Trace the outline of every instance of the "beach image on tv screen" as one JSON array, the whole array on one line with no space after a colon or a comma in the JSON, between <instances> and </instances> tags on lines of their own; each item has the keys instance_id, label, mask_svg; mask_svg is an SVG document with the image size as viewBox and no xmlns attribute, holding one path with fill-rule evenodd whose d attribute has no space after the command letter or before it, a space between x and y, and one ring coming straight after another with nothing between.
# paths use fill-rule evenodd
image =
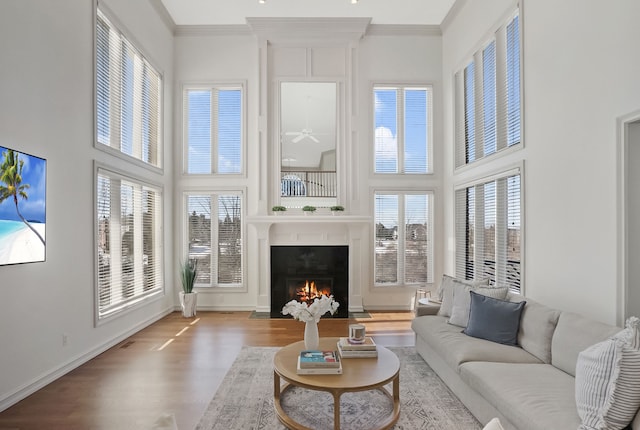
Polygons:
<instances>
[{"instance_id":1,"label":"beach image on tv screen","mask_svg":"<svg viewBox=\"0 0 640 430\"><path fill-rule=\"evenodd\" d=\"M46 160L11 149L0 146L0 265L34 262L40 262L45 260L46 192Z\"/></svg>"}]
</instances>

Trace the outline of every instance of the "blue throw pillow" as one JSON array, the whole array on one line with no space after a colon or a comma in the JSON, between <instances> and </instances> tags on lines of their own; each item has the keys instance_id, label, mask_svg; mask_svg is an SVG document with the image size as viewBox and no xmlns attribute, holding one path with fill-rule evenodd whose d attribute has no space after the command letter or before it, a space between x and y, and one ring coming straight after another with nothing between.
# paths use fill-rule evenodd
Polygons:
<instances>
[{"instance_id":1,"label":"blue throw pillow","mask_svg":"<svg viewBox=\"0 0 640 430\"><path fill-rule=\"evenodd\" d=\"M516 303L489 297L471 291L471 300L468 326L462 332L470 336L508 345L517 345L517 338L520 322L521 315L526 301Z\"/></svg>"}]
</instances>

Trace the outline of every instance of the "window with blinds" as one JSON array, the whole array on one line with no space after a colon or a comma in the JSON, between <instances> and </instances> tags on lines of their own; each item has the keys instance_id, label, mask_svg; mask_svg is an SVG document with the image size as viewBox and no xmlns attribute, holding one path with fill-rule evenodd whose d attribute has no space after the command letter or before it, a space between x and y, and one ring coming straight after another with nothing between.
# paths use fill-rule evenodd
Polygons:
<instances>
[{"instance_id":1,"label":"window with blinds","mask_svg":"<svg viewBox=\"0 0 640 430\"><path fill-rule=\"evenodd\" d=\"M98 168L96 181L97 247L98 272L97 279L97 314L99 319L111 316L131 306L163 292L162 221L162 191L159 187L147 184L140 181L102 168Z\"/></svg>"},{"instance_id":2,"label":"window with blinds","mask_svg":"<svg viewBox=\"0 0 640 430\"><path fill-rule=\"evenodd\" d=\"M374 130L375 172L386 174L423 174L431 172L430 148L432 137L432 87L394 86L374 86Z\"/></svg>"},{"instance_id":3,"label":"window with blinds","mask_svg":"<svg viewBox=\"0 0 640 430\"><path fill-rule=\"evenodd\" d=\"M207 88L185 88L184 93L184 121L186 156L186 174L237 174L242 173L242 142L243 138L242 127L242 86L229 86L219 87L215 86Z\"/></svg>"},{"instance_id":4,"label":"window with blinds","mask_svg":"<svg viewBox=\"0 0 640 430\"><path fill-rule=\"evenodd\" d=\"M109 20L99 8L97 12L96 31L96 139L98 148L110 148L121 153L155 167L161 167L161 98L162 78L145 58Z\"/></svg>"},{"instance_id":5,"label":"window with blinds","mask_svg":"<svg viewBox=\"0 0 640 430\"><path fill-rule=\"evenodd\" d=\"M487 42L483 48L476 52L466 66L455 74L456 104L456 167L461 167L521 143L521 93L520 76L521 72L519 15L517 11L510 19L508 23L498 29L491 40Z\"/></svg>"},{"instance_id":6,"label":"window with blinds","mask_svg":"<svg viewBox=\"0 0 640 430\"><path fill-rule=\"evenodd\" d=\"M376 286L410 285L431 283L433 278L432 207L432 194L423 192L419 193L377 192L374 197L375 203L374 268Z\"/></svg>"},{"instance_id":7,"label":"window with blinds","mask_svg":"<svg viewBox=\"0 0 640 430\"><path fill-rule=\"evenodd\" d=\"M456 189L455 213L456 219L456 275L464 279L478 279L489 278L492 284L509 286L512 291L521 292L521 244L522 240L521 209L521 189L520 172L518 171L486 181Z\"/></svg>"},{"instance_id":8,"label":"window with blinds","mask_svg":"<svg viewBox=\"0 0 640 430\"><path fill-rule=\"evenodd\" d=\"M186 212L188 227L188 258L197 262L197 275L195 285L200 288L207 287L241 287L243 283L242 197L240 193L229 193L224 194L210 193L186 194Z\"/></svg>"}]
</instances>

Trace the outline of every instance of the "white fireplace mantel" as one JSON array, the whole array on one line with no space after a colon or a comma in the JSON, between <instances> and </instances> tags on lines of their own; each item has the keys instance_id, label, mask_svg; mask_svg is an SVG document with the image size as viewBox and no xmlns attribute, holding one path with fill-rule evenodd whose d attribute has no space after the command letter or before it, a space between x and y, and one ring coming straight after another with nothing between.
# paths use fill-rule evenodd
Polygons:
<instances>
[{"instance_id":1,"label":"white fireplace mantel","mask_svg":"<svg viewBox=\"0 0 640 430\"><path fill-rule=\"evenodd\" d=\"M362 287L368 278L366 270L370 256L368 251L372 226L372 218L365 216L339 215L290 215L284 214L277 216L251 216L246 218L247 224L255 229L257 235L258 245L256 258L259 270L257 312L270 312L271 300L271 284L270 249L272 245L349 245L349 312L363 312Z\"/></svg>"}]
</instances>

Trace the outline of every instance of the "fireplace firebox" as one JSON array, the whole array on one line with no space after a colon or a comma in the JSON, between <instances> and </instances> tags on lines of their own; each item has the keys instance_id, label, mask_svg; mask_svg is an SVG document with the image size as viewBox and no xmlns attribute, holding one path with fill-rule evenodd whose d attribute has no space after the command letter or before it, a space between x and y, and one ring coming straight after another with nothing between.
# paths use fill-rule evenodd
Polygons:
<instances>
[{"instance_id":1,"label":"fireplace firebox","mask_svg":"<svg viewBox=\"0 0 640 430\"><path fill-rule=\"evenodd\" d=\"M282 307L291 300L310 303L323 295L333 295L335 299L340 305L333 317L341 318L348 318L348 246L271 246L271 306L270 317L275 318L290 318L281 314ZM323 317L332 317L328 312Z\"/></svg>"}]
</instances>

